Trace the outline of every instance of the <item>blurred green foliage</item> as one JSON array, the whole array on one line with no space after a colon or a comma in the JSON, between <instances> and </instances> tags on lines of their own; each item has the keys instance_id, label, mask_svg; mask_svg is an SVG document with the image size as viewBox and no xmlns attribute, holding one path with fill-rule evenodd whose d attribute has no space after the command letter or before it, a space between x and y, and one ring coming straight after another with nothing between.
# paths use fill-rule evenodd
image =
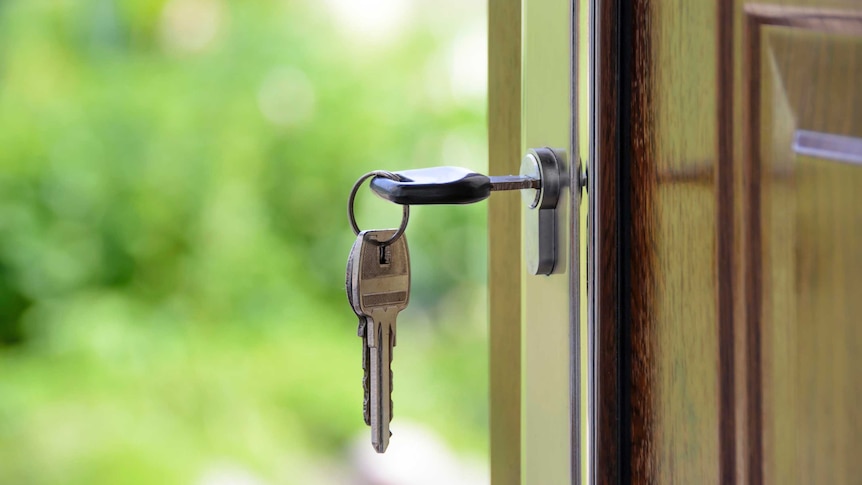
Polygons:
<instances>
[{"instance_id":1,"label":"blurred green foliage","mask_svg":"<svg viewBox=\"0 0 862 485\"><path fill-rule=\"evenodd\" d=\"M211 468L233 463L272 483L298 483L317 466L341 466L347 445L358 435L368 438L361 418L360 343L343 288L345 258L354 239L345 216L346 197L353 182L365 171L448 164L484 167L484 97L460 94L448 74L457 73L458 35L484 20L417 2L410 27L386 42L364 43L337 23L327 3L284 1L6 0L0 8L0 484L197 483ZM416 208L409 227L414 287L410 308L401 315L395 359L396 447L399 418L427 423L458 449L480 454L487 450L487 357L485 335L485 206ZM362 227L395 227L401 210L362 191L358 199Z\"/></svg>"}]
</instances>

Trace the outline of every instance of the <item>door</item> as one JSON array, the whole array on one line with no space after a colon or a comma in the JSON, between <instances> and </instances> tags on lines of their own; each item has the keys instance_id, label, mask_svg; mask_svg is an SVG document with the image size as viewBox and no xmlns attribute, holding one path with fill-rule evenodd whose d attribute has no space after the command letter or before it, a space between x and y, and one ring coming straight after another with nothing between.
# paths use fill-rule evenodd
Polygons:
<instances>
[{"instance_id":1,"label":"door","mask_svg":"<svg viewBox=\"0 0 862 485\"><path fill-rule=\"evenodd\" d=\"M567 147L571 186L576 188L577 160L583 160L588 178L586 192L573 190L560 217L567 228L564 271L546 278L526 276L519 258L520 209L517 197L499 197L491 202L491 421L492 481L498 483L855 483L862 474L862 272L862 50L862 9L856 1L614 0L571 1L490 2L489 130L492 172L511 173L526 148L537 146Z\"/></svg>"},{"instance_id":2,"label":"door","mask_svg":"<svg viewBox=\"0 0 862 485\"><path fill-rule=\"evenodd\" d=\"M598 483L856 483L862 474L862 372L862 306L862 212L859 207L862 178L862 93L862 9L852 1L763 2L641 0L597 3L597 99L594 171L593 238L595 315L598 330Z\"/></svg>"}]
</instances>

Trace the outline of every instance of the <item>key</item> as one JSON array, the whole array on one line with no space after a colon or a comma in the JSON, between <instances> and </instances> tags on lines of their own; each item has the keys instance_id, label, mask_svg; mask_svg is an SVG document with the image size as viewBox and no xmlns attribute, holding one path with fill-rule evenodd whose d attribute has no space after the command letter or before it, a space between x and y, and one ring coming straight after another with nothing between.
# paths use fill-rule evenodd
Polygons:
<instances>
[{"instance_id":1,"label":"key","mask_svg":"<svg viewBox=\"0 0 862 485\"><path fill-rule=\"evenodd\" d=\"M451 204L465 204L477 202L488 198L492 191L540 189L542 185L540 178L531 175L509 176L487 176L459 167L434 167L394 172L399 178L374 177L370 183L370 187L379 196L394 203L406 205Z\"/></svg>"},{"instance_id":2,"label":"key","mask_svg":"<svg viewBox=\"0 0 862 485\"><path fill-rule=\"evenodd\" d=\"M387 240L396 232L392 230L362 231L359 236L362 240L354 261L352 291L360 314L366 316L365 339L369 352L369 374L370 394L369 413L373 447L379 453L386 452L391 434L389 428L392 415L392 378L391 365L393 348L396 344L396 321L398 313L406 307L409 301L410 279L409 254L406 239L403 235L389 245L381 246L376 242Z\"/></svg>"},{"instance_id":3,"label":"key","mask_svg":"<svg viewBox=\"0 0 862 485\"><path fill-rule=\"evenodd\" d=\"M367 317L363 315L358 303L358 298L354 291L354 282L357 278L353 271L359 266L354 264L358 257L358 253L361 247L363 236L359 235L353 245L347 261L346 278L345 286L349 302L358 318L358 324L357 335L360 337L362 346L362 361L363 377L362 381L363 393L363 418L366 425L370 426L370 412L369 407L370 393L369 382L370 378L369 373L370 349L366 342L366 321Z\"/></svg>"}]
</instances>

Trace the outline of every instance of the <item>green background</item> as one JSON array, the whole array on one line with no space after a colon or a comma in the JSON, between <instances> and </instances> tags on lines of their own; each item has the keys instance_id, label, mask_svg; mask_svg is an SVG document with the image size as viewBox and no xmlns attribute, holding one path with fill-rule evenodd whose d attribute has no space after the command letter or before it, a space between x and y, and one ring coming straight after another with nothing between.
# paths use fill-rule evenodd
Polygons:
<instances>
[{"instance_id":1,"label":"green background","mask_svg":"<svg viewBox=\"0 0 862 485\"><path fill-rule=\"evenodd\" d=\"M354 238L346 218L346 199L353 182L366 171L444 165L485 168L484 2L418 1L228 1L210 0L135 1L9 0L0 3L0 484L341 483L358 474L352 452L360 441L370 449L370 437L361 417L360 339L343 289L345 260ZM391 449L399 447L399 423L414 423L441 437L454 454L484 460L487 453L486 205L414 207L408 231L413 271L411 306L399 317ZM358 198L358 219L362 227L396 227L401 209L362 190ZM258 481L208 482L206 476L226 468Z\"/></svg>"}]
</instances>

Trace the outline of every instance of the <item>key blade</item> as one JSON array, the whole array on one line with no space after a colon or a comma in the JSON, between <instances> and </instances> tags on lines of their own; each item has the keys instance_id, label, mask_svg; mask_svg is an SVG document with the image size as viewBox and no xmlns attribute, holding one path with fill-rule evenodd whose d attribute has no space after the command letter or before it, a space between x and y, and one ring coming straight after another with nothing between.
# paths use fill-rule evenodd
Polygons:
<instances>
[{"instance_id":1,"label":"key blade","mask_svg":"<svg viewBox=\"0 0 862 485\"><path fill-rule=\"evenodd\" d=\"M370 379L371 383L371 390L370 417L372 433L372 445L377 453L384 453L388 447L390 436L390 422L392 417L391 396L392 377L391 372L392 340L391 327L388 320L367 325L369 340L374 341L375 345L370 349L371 365Z\"/></svg>"},{"instance_id":2,"label":"key blade","mask_svg":"<svg viewBox=\"0 0 862 485\"><path fill-rule=\"evenodd\" d=\"M541 180L524 176L515 176L509 175L507 176L493 176L489 177L492 191L522 190L527 189L537 189L541 188Z\"/></svg>"}]
</instances>

